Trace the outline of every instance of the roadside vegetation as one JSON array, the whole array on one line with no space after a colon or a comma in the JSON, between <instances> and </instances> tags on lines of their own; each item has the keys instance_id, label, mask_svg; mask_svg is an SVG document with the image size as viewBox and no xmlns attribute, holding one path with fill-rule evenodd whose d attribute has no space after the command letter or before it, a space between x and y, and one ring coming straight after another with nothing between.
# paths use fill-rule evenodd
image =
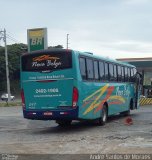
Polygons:
<instances>
[{"instance_id":1,"label":"roadside vegetation","mask_svg":"<svg viewBox=\"0 0 152 160\"><path fill-rule=\"evenodd\" d=\"M19 102L8 102L10 103L3 101L5 102L0 102L0 107L6 107L17 106L21 106L22 105L21 102L17 101Z\"/></svg>"}]
</instances>

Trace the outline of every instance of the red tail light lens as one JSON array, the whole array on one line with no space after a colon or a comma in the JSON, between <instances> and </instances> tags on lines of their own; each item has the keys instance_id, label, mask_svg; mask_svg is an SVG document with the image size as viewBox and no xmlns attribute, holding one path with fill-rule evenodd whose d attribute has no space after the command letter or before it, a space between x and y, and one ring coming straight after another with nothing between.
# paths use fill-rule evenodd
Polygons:
<instances>
[{"instance_id":1,"label":"red tail light lens","mask_svg":"<svg viewBox=\"0 0 152 160\"><path fill-rule=\"evenodd\" d=\"M22 88L21 93L22 105L23 109L25 109L25 99L24 94L24 90Z\"/></svg>"},{"instance_id":2,"label":"red tail light lens","mask_svg":"<svg viewBox=\"0 0 152 160\"><path fill-rule=\"evenodd\" d=\"M78 90L75 86L73 89L73 96L72 107L75 108L76 108L78 100L78 95L79 97Z\"/></svg>"}]
</instances>

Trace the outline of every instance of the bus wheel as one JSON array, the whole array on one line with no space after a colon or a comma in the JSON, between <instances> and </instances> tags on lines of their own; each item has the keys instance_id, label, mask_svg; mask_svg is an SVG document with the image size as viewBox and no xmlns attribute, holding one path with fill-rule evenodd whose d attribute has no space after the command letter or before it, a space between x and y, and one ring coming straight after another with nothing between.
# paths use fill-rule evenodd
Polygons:
<instances>
[{"instance_id":1,"label":"bus wheel","mask_svg":"<svg viewBox=\"0 0 152 160\"><path fill-rule=\"evenodd\" d=\"M56 123L60 126L62 127L66 126L70 126L72 121L73 120L57 120Z\"/></svg>"},{"instance_id":2,"label":"bus wheel","mask_svg":"<svg viewBox=\"0 0 152 160\"><path fill-rule=\"evenodd\" d=\"M101 125L105 125L105 124L107 121L108 115L108 111L106 105L103 105L103 107L101 111L101 116L98 120L98 124Z\"/></svg>"}]
</instances>

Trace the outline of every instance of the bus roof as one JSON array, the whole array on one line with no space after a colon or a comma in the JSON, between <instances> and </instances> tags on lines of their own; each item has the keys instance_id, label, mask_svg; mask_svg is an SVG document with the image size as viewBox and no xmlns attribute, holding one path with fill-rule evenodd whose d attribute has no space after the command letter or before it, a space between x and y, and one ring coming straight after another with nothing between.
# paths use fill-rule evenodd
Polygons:
<instances>
[{"instance_id":1,"label":"bus roof","mask_svg":"<svg viewBox=\"0 0 152 160\"><path fill-rule=\"evenodd\" d=\"M35 51L28 53L28 52L23 54L22 57L26 56L30 54L33 54L31 55L39 53L45 53L43 54L50 52L50 51L53 52L63 52L63 51L68 53L69 52L73 52L74 54L78 54L84 56L93 58L103 60L107 62L110 62L122 65L132 67L136 67L126 62L117 61L117 60L109 58L110 57L107 57L95 55L93 53L89 52L82 52L74 50L68 49L63 49L53 48L51 49L43 50Z\"/></svg>"},{"instance_id":2,"label":"bus roof","mask_svg":"<svg viewBox=\"0 0 152 160\"><path fill-rule=\"evenodd\" d=\"M35 54L44 53L45 54L51 52L64 52L62 51L67 52L71 52L72 50L67 49L69 50L65 49L53 48L51 49L39 50L30 52L26 52L22 54L22 56L26 56L30 54L33 54L31 55Z\"/></svg>"},{"instance_id":3,"label":"bus roof","mask_svg":"<svg viewBox=\"0 0 152 160\"><path fill-rule=\"evenodd\" d=\"M87 52L82 52L76 51L74 52L78 52L80 55L93 58L102 60L108 62L114 63L126 66L133 67L135 68L135 66L130 64L126 62L117 61L117 60L109 58L110 57L107 57L95 55L93 53Z\"/></svg>"}]
</instances>

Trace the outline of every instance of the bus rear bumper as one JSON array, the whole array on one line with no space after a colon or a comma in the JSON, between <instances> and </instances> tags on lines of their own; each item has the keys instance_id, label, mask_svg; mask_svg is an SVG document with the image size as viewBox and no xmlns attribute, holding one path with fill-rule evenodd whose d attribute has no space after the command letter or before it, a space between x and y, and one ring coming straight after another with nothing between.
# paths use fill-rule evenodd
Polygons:
<instances>
[{"instance_id":1,"label":"bus rear bumper","mask_svg":"<svg viewBox=\"0 0 152 160\"><path fill-rule=\"evenodd\" d=\"M64 119L73 120L77 120L78 118L78 106L76 109L64 110L52 110L54 111L50 110L52 111L48 110L23 110L23 114L24 118L28 119L39 120L57 120Z\"/></svg>"}]
</instances>

